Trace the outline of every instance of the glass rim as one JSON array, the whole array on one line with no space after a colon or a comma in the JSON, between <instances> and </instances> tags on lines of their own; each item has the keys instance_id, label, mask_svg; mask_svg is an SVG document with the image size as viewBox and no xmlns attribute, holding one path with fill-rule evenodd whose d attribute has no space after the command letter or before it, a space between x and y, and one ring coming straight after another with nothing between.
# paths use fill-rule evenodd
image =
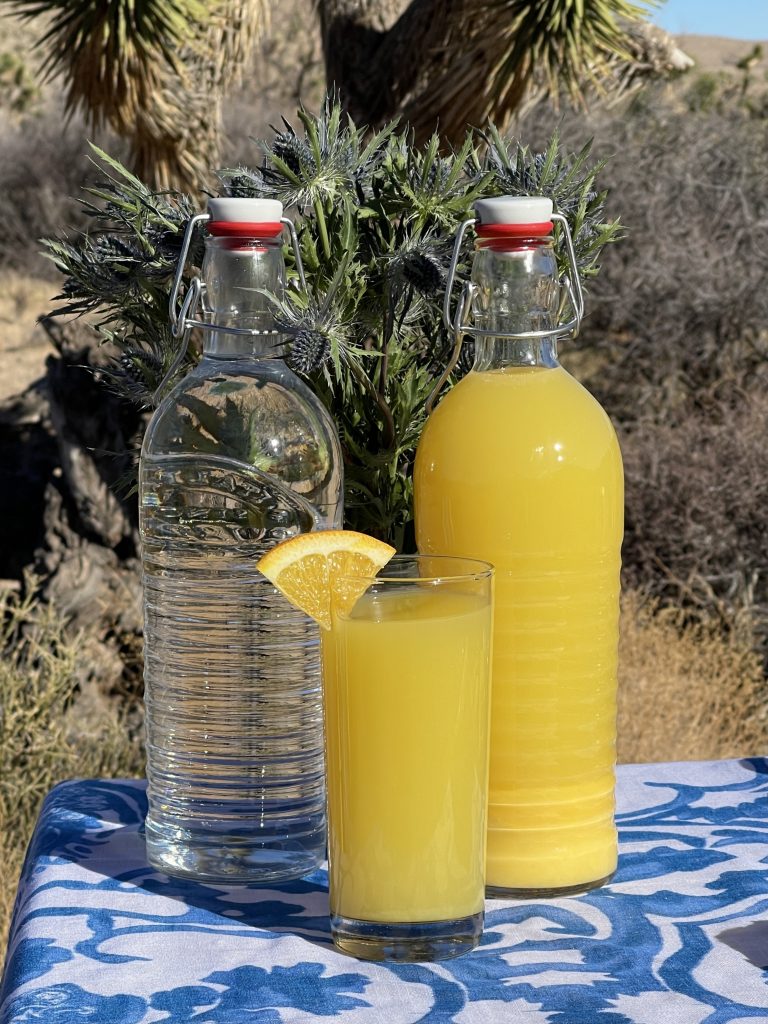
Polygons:
<instances>
[{"instance_id":1,"label":"glass rim","mask_svg":"<svg viewBox=\"0 0 768 1024\"><path fill-rule=\"evenodd\" d=\"M341 579L366 580L372 584L387 583L398 583L402 584L415 583L453 583L472 580L480 581L486 579L492 579L495 573L495 566L488 562L480 559L462 556L435 554L396 554L383 566L374 577L360 573L341 573ZM425 576L411 575L388 575L387 571L392 565L410 562L421 563L429 560L438 560L442 562L474 566L470 571L435 574Z\"/></svg>"}]
</instances>

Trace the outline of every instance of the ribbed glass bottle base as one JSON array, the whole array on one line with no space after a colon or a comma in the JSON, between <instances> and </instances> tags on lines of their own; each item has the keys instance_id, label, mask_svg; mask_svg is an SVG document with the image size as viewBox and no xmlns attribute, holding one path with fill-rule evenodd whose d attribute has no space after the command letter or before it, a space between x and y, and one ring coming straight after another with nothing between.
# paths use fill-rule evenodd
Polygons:
<instances>
[{"instance_id":1,"label":"ribbed glass bottle base","mask_svg":"<svg viewBox=\"0 0 768 1024\"><path fill-rule=\"evenodd\" d=\"M166 823L159 827L149 816L146 823L145 833L148 861L155 869L169 875L193 879L200 882L230 885L270 884L298 879L316 869L324 861L326 837L324 822L310 823L302 834L264 836L260 831L256 834L225 834L219 829L210 831L181 829L170 829Z\"/></svg>"}]
</instances>

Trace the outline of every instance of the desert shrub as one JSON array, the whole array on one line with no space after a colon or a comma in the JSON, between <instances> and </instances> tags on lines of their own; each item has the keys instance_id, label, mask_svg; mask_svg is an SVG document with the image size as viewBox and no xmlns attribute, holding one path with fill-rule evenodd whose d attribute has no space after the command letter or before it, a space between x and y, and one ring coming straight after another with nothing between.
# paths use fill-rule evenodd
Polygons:
<instances>
[{"instance_id":1,"label":"desert shrub","mask_svg":"<svg viewBox=\"0 0 768 1024\"><path fill-rule=\"evenodd\" d=\"M702 72L694 76L684 93L684 101L690 112L708 112L716 109L722 101L724 91L729 84L730 76L723 72L716 73Z\"/></svg>"},{"instance_id":2,"label":"desert shrub","mask_svg":"<svg viewBox=\"0 0 768 1024\"><path fill-rule=\"evenodd\" d=\"M0 123L0 218L3 228L0 238L0 268L56 279L57 275L50 262L41 255L40 238L76 227L83 227L87 220L73 199L84 183L93 180L98 173L89 158L84 126L77 118L63 124L60 110L52 104L43 114ZM114 151L120 153L122 147L109 139Z\"/></svg>"},{"instance_id":3,"label":"desert shrub","mask_svg":"<svg viewBox=\"0 0 768 1024\"><path fill-rule=\"evenodd\" d=\"M753 756L768 750L768 708L760 659L755 652L749 629L733 619L730 629L724 631L718 622L690 622L682 609L663 607L642 597L638 591L627 591L623 599L619 667L618 761L627 763Z\"/></svg>"},{"instance_id":4,"label":"desert shrub","mask_svg":"<svg viewBox=\"0 0 768 1024\"><path fill-rule=\"evenodd\" d=\"M131 737L118 712L109 702L81 704L74 681L79 654L77 638L67 636L64 621L52 605L39 603L32 595L32 580L26 580L28 596L9 591L0 596L0 826L0 857L5 869L3 885L0 889L0 944L6 937L19 868L43 797L58 782L71 777L135 776L143 773L143 754L139 741Z\"/></svg>"},{"instance_id":5,"label":"desert shrub","mask_svg":"<svg viewBox=\"0 0 768 1024\"><path fill-rule=\"evenodd\" d=\"M651 589L655 595L727 618L749 612L763 648L768 644L768 404L768 395L755 388L743 393L739 405L724 405L693 413L677 425L645 421L624 434L622 441L626 479L626 530L624 550L625 579L632 585Z\"/></svg>"},{"instance_id":6,"label":"desert shrub","mask_svg":"<svg viewBox=\"0 0 768 1024\"><path fill-rule=\"evenodd\" d=\"M763 281L768 239L768 149L765 145L765 126L738 102L693 111L684 103L686 79L669 89L647 91L643 100L618 111L595 112L585 120L563 119L564 139L594 133L594 152L609 159L602 178L610 188L609 215L620 215L627 237L604 254L602 273L591 282L583 338L563 345L563 358L603 404L620 430L627 469L627 532L624 550L625 580L675 605L684 602L690 611L720 618L752 609L758 644L768 652L765 618L768 601L768 459L765 448L768 408L762 397L768 374L768 294Z\"/></svg>"},{"instance_id":7,"label":"desert shrub","mask_svg":"<svg viewBox=\"0 0 768 1024\"><path fill-rule=\"evenodd\" d=\"M591 137L594 155L607 160L600 182L609 191L606 213L621 220L626 234L621 243L604 251L601 273L588 282L587 314L579 341L564 344L564 356L578 364L579 372L616 421L629 424L645 418L680 423L692 409L716 410L721 403L739 402L744 385L765 380L768 349L768 291L764 286L765 255L768 250L768 148L765 144L768 111L758 101L765 91L764 82L745 98L742 79L736 76L687 75L669 84L648 86L622 106L596 107L589 112L555 111L544 103L533 109L515 129L540 149L552 124L558 121L564 146ZM719 99L714 106L694 101L699 92Z\"/></svg>"},{"instance_id":8,"label":"desert shrub","mask_svg":"<svg viewBox=\"0 0 768 1024\"><path fill-rule=\"evenodd\" d=\"M13 114L21 115L30 111L40 100L40 89L36 82L33 74L22 56L10 50L0 52L0 108L4 108Z\"/></svg>"},{"instance_id":9,"label":"desert shrub","mask_svg":"<svg viewBox=\"0 0 768 1024\"><path fill-rule=\"evenodd\" d=\"M644 101L626 109L598 112L585 119L565 118L563 139L594 134L594 153L609 160L601 178L610 189L609 214L621 217L627 237L604 255L602 272L590 285L588 314L579 348L591 351L593 373L589 385L615 419L628 424L647 417L666 422L682 422L692 409L706 409L738 400L745 382L766 379L768 292L764 286L765 254L768 250L768 149L765 145L765 123L750 117L735 103L721 110L688 111L680 102L680 86L676 92L649 91Z\"/></svg>"},{"instance_id":10,"label":"desert shrub","mask_svg":"<svg viewBox=\"0 0 768 1024\"><path fill-rule=\"evenodd\" d=\"M732 114L734 110L740 115L760 119L766 117L766 102L768 95L766 80L755 77L749 64L751 58L760 59L759 44L736 65L740 72L736 74L729 71L721 71L717 73L701 72L692 77L682 95L682 100L688 110L695 113L716 111L721 114Z\"/></svg>"}]
</instances>

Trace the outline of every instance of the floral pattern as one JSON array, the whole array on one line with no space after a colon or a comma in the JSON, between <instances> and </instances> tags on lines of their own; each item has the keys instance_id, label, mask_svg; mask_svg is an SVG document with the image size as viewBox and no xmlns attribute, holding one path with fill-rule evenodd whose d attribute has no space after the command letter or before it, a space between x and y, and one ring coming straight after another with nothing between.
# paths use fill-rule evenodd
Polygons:
<instances>
[{"instance_id":1,"label":"floral pattern","mask_svg":"<svg viewBox=\"0 0 768 1024\"><path fill-rule=\"evenodd\" d=\"M516 1021L532 1024L741 1024L768 1019L768 759L619 767L618 777L619 870L610 885L585 896L549 901L487 901L483 943L471 954L438 964L388 965L359 962L334 951L329 934L326 872L320 871L279 889L229 888L182 882L154 872L146 863L142 833L146 804L144 784L131 781L73 781L56 787L46 801L24 866L10 938L0 1006L0 1024L151 1024L284 1024L336 1017L351 1024Z\"/></svg>"}]
</instances>

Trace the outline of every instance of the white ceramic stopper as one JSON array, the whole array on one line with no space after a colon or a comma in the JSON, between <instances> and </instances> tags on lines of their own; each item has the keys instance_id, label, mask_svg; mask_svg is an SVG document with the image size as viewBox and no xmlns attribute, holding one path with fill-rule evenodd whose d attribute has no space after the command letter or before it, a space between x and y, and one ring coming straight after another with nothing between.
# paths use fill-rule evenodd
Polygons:
<instances>
[{"instance_id":1,"label":"white ceramic stopper","mask_svg":"<svg viewBox=\"0 0 768 1024\"><path fill-rule=\"evenodd\" d=\"M499 197L478 200L473 204L479 224L542 224L550 221L553 211L553 204L551 199L544 197L528 197L503 196Z\"/></svg>"},{"instance_id":2,"label":"white ceramic stopper","mask_svg":"<svg viewBox=\"0 0 768 1024\"><path fill-rule=\"evenodd\" d=\"M278 223L283 215L283 207L280 201L269 199L237 197L221 197L208 199L208 211L212 221L220 222L247 223Z\"/></svg>"}]
</instances>

